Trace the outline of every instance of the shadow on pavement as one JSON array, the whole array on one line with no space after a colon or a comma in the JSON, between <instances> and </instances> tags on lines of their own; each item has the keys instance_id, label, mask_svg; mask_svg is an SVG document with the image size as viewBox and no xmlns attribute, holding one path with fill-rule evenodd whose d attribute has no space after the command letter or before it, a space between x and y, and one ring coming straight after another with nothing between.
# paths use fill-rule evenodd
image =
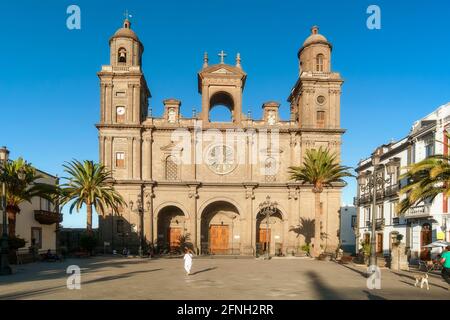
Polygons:
<instances>
[{"instance_id":1,"label":"shadow on pavement","mask_svg":"<svg viewBox=\"0 0 450 320\"><path fill-rule=\"evenodd\" d=\"M5 299L21 299L32 296L45 293L49 293L55 291L59 289L67 289L67 285L58 286L54 287L41 289L37 290L30 290L19 292L11 293L3 295L0 295L0 300ZM148 270L142 271L136 271L119 274L112 276L108 276L81 282L81 286L88 284L102 282L107 281L111 281L120 279L129 278L129 277L137 274L153 272L158 271L163 269L159 268L157 269Z\"/></svg>"},{"instance_id":2,"label":"shadow on pavement","mask_svg":"<svg viewBox=\"0 0 450 320\"><path fill-rule=\"evenodd\" d=\"M206 272L217 269L217 267L212 267L208 268L201 270L191 273L191 275L195 275L201 273Z\"/></svg>"},{"instance_id":3,"label":"shadow on pavement","mask_svg":"<svg viewBox=\"0 0 450 320\"><path fill-rule=\"evenodd\" d=\"M0 278L0 287L4 285L45 280L49 280L63 278L67 277L66 270L69 265L75 265L79 266L83 274L88 274L104 267L121 269L131 265L147 264L151 263L151 259L145 259L133 260L125 258L115 260L110 258L98 257L89 257L91 258L69 259L62 262L38 262L22 265L15 266L16 270L16 273Z\"/></svg>"},{"instance_id":4,"label":"shadow on pavement","mask_svg":"<svg viewBox=\"0 0 450 320\"><path fill-rule=\"evenodd\" d=\"M314 271L311 271L307 272L308 277L313 280L311 285L313 285L315 290L320 297L320 300L338 300L345 299L345 297L341 292L337 292L326 285L322 278L315 272Z\"/></svg>"},{"instance_id":5,"label":"shadow on pavement","mask_svg":"<svg viewBox=\"0 0 450 320\"><path fill-rule=\"evenodd\" d=\"M378 295L376 295L367 290L362 291L366 294L368 299L371 300L388 300Z\"/></svg>"}]
</instances>

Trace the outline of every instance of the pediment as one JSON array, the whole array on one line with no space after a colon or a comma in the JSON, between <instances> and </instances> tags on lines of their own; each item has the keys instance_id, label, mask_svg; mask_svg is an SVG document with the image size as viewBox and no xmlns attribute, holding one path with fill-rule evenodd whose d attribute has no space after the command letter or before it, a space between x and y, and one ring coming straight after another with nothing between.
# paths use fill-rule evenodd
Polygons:
<instances>
[{"instance_id":1,"label":"pediment","mask_svg":"<svg viewBox=\"0 0 450 320\"><path fill-rule=\"evenodd\" d=\"M211 74L234 74L234 73L224 68L221 68L215 71L211 72Z\"/></svg>"},{"instance_id":2,"label":"pediment","mask_svg":"<svg viewBox=\"0 0 450 320\"><path fill-rule=\"evenodd\" d=\"M160 150L165 151L178 151L180 152L184 149L172 141L170 143L166 145L161 147Z\"/></svg>"},{"instance_id":3,"label":"pediment","mask_svg":"<svg viewBox=\"0 0 450 320\"><path fill-rule=\"evenodd\" d=\"M240 68L231 65L225 64L216 64L203 69L198 73L204 76L205 75L211 74L216 75L232 75L240 77L246 77L246 73Z\"/></svg>"}]
</instances>

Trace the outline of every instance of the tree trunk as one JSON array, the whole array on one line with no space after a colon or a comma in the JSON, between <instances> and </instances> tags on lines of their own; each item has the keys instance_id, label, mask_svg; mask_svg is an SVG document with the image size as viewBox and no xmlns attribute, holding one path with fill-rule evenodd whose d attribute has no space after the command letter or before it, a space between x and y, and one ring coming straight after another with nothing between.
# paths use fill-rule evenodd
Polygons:
<instances>
[{"instance_id":1,"label":"tree trunk","mask_svg":"<svg viewBox=\"0 0 450 320\"><path fill-rule=\"evenodd\" d=\"M92 230L92 206L91 204L87 204L87 225L86 229L88 234L91 235L92 235L93 231Z\"/></svg>"},{"instance_id":2,"label":"tree trunk","mask_svg":"<svg viewBox=\"0 0 450 320\"><path fill-rule=\"evenodd\" d=\"M318 192L314 191L315 203L315 223L314 238L313 257L316 258L320 256L321 250L320 243L321 245L321 215L320 192Z\"/></svg>"},{"instance_id":3,"label":"tree trunk","mask_svg":"<svg viewBox=\"0 0 450 320\"><path fill-rule=\"evenodd\" d=\"M8 234L10 237L14 237L16 233L16 219L17 213L18 211L13 208L9 207L7 207L8 226Z\"/></svg>"}]
</instances>

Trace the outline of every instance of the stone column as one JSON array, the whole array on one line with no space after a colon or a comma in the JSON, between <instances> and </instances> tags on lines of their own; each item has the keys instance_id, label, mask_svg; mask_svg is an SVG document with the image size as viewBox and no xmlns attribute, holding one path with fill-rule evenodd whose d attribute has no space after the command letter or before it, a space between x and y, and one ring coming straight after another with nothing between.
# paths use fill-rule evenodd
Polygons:
<instances>
[{"instance_id":1,"label":"stone column","mask_svg":"<svg viewBox=\"0 0 450 320\"><path fill-rule=\"evenodd\" d=\"M141 172L142 172L141 160L142 154L141 149L142 151L142 140L139 136L134 139L133 147L134 151L133 162L133 178L136 179L141 180L142 176Z\"/></svg>"},{"instance_id":2,"label":"stone column","mask_svg":"<svg viewBox=\"0 0 450 320\"><path fill-rule=\"evenodd\" d=\"M146 135L148 136L144 136L144 140L142 150L142 179L145 180L152 180L151 171L151 158L152 140L151 136Z\"/></svg>"},{"instance_id":3,"label":"stone column","mask_svg":"<svg viewBox=\"0 0 450 320\"><path fill-rule=\"evenodd\" d=\"M134 137L131 137L127 139L128 144L127 161L127 170L128 174L127 175L127 179L133 179L133 149Z\"/></svg>"},{"instance_id":4,"label":"stone column","mask_svg":"<svg viewBox=\"0 0 450 320\"><path fill-rule=\"evenodd\" d=\"M203 84L202 89L202 105L201 120L205 123L209 122L208 121L209 113L209 95L208 86L207 84Z\"/></svg>"},{"instance_id":5,"label":"stone column","mask_svg":"<svg viewBox=\"0 0 450 320\"><path fill-rule=\"evenodd\" d=\"M100 103L101 109L100 122L103 123L105 122L106 116L105 114L106 110L105 102L106 92L106 85L105 83L101 83L100 86Z\"/></svg>"},{"instance_id":6,"label":"stone column","mask_svg":"<svg viewBox=\"0 0 450 320\"><path fill-rule=\"evenodd\" d=\"M105 84L105 100L104 104L105 116L105 123L111 123L112 113L112 84Z\"/></svg>"},{"instance_id":7,"label":"stone column","mask_svg":"<svg viewBox=\"0 0 450 320\"><path fill-rule=\"evenodd\" d=\"M132 84L128 84L127 97L126 117L126 122L128 123L133 122L134 109L133 104L133 91L134 85Z\"/></svg>"},{"instance_id":8,"label":"stone column","mask_svg":"<svg viewBox=\"0 0 450 320\"><path fill-rule=\"evenodd\" d=\"M111 171L112 169L113 165L112 152L113 154L112 145L112 137L108 136L103 138L106 140L105 149L104 163L106 167L108 167Z\"/></svg>"},{"instance_id":9,"label":"stone column","mask_svg":"<svg viewBox=\"0 0 450 320\"><path fill-rule=\"evenodd\" d=\"M105 163L105 137L103 136L99 136L99 157L100 163L104 165Z\"/></svg>"},{"instance_id":10,"label":"stone column","mask_svg":"<svg viewBox=\"0 0 450 320\"><path fill-rule=\"evenodd\" d=\"M289 212L286 213L288 217L288 221L285 223L288 228L287 224L294 226L299 226L300 222L300 218L299 215L297 202L299 197L299 193L297 187L294 185L288 185L288 204L289 204L288 208ZM294 254L297 250L298 243L297 239L297 235L293 232L289 232L287 227L284 231L285 233L283 239L286 244L284 248L286 255L290 255L294 250Z\"/></svg>"},{"instance_id":11,"label":"stone column","mask_svg":"<svg viewBox=\"0 0 450 320\"><path fill-rule=\"evenodd\" d=\"M254 198L255 200L254 189L256 188L256 184L246 185L245 184L246 212L244 213L243 230L246 230L245 237L243 242L244 248L244 255L254 255L256 252L256 221L254 213Z\"/></svg>"},{"instance_id":12,"label":"stone column","mask_svg":"<svg viewBox=\"0 0 450 320\"><path fill-rule=\"evenodd\" d=\"M133 123L140 123L140 85L136 84L133 88L133 97L134 95L133 102Z\"/></svg>"}]
</instances>

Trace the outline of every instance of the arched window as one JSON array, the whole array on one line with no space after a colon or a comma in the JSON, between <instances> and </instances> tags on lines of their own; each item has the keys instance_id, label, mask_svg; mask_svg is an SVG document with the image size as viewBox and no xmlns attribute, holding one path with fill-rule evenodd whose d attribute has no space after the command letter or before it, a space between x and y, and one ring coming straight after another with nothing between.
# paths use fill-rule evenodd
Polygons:
<instances>
[{"instance_id":1,"label":"arched window","mask_svg":"<svg viewBox=\"0 0 450 320\"><path fill-rule=\"evenodd\" d=\"M118 62L121 63L126 63L127 55L126 49L124 48L120 48L118 51Z\"/></svg>"},{"instance_id":2,"label":"arched window","mask_svg":"<svg viewBox=\"0 0 450 320\"><path fill-rule=\"evenodd\" d=\"M209 121L214 122L231 122L234 120L233 113L234 107L234 103L233 99L229 93L225 92L216 92L210 99L210 104Z\"/></svg>"},{"instance_id":3,"label":"arched window","mask_svg":"<svg viewBox=\"0 0 450 320\"><path fill-rule=\"evenodd\" d=\"M316 57L316 71L319 72L323 72L324 70L324 55L322 54L318 54Z\"/></svg>"},{"instance_id":4,"label":"arched window","mask_svg":"<svg viewBox=\"0 0 450 320\"><path fill-rule=\"evenodd\" d=\"M173 156L169 156L166 158L165 165L165 176L166 180L177 180L178 178L178 166L176 160Z\"/></svg>"}]
</instances>

